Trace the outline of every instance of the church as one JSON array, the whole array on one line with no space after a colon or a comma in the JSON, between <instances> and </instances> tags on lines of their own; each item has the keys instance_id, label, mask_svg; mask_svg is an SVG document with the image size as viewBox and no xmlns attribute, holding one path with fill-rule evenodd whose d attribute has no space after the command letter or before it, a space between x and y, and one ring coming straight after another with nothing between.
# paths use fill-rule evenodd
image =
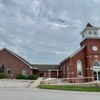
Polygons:
<instances>
[{"instance_id":1,"label":"church","mask_svg":"<svg viewBox=\"0 0 100 100\"><path fill-rule=\"evenodd\" d=\"M64 78L68 79L69 82L76 83L77 81L82 83L84 82L99 81L100 79L100 39L98 31L100 28L100 27L95 27L88 23L84 29L80 32L81 37L82 35L82 40L80 43L80 47L78 50L68 57L60 62L61 63L57 65L47 64L31 64L21 57L13 52L6 48L4 48L1 50L0 51L0 73L4 73L6 76L6 78L10 78L11 76L11 74L13 74L13 78L17 78L15 77L19 74L27 75L36 74L40 77L51 77L60 78Z\"/></svg>"},{"instance_id":2,"label":"church","mask_svg":"<svg viewBox=\"0 0 100 100\"><path fill-rule=\"evenodd\" d=\"M72 82L76 82L76 80L74 78L80 79L77 81L82 82L87 82L96 81L100 80L100 39L98 31L100 28L100 27L95 27L88 23L86 27L80 32L80 34L82 37L82 41L80 43L80 48L75 52L71 55L62 61L60 64L62 71L62 77L65 78L73 78L73 79L69 81Z\"/></svg>"}]
</instances>

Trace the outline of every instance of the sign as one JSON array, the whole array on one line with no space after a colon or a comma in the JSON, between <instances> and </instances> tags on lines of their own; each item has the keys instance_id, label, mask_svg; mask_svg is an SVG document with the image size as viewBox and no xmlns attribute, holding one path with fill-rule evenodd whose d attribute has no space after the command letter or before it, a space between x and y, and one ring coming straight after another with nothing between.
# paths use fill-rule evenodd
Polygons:
<instances>
[{"instance_id":1,"label":"sign","mask_svg":"<svg viewBox=\"0 0 100 100\"><path fill-rule=\"evenodd\" d=\"M11 78L15 75L14 74L10 74Z\"/></svg>"},{"instance_id":2,"label":"sign","mask_svg":"<svg viewBox=\"0 0 100 100\"><path fill-rule=\"evenodd\" d=\"M28 75L26 75L26 78L28 78Z\"/></svg>"}]
</instances>

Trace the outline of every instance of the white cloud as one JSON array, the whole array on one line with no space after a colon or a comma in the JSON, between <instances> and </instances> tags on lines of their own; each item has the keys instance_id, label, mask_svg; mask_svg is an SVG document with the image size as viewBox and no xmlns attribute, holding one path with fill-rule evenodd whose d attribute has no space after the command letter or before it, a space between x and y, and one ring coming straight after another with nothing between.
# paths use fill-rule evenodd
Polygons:
<instances>
[{"instance_id":1,"label":"white cloud","mask_svg":"<svg viewBox=\"0 0 100 100\"><path fill-rule=\"evenodd\" d=\"M79 0L75 1L67 0L5 0L0 0L0 40L1 48L5 47L20 55L21 56L26 58L29 62L34 63L58 63L60 62L69 55L73 52L79 48L79 44L81 41L81 37L79 34L80 32L86 25L89 21L92 25L99 26L100 26L100 17L99 19L100 14L97 12L100 12L99 0L88 0Z\"/></svg>"},{"instance_id":2,"label":"white cloud","mask_svg":"<svg viewBox=\"0 0 100 100\"><path fill-rule=\"evenodd\" d=\"M94 0L94 2L99 3L100 1L100 0Z\"/></svg>"}]
</instances>

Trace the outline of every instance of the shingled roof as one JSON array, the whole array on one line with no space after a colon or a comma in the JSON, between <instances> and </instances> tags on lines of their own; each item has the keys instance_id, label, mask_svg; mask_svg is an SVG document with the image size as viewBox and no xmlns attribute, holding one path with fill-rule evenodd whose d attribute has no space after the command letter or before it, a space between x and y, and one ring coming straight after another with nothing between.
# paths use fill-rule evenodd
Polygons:
<instances>
[{"instance_id":1,"label":"shingled roof","mask_svg":"<svg viewBox=\"0 0 100 100\"><path fill-rule=\"evenodd\" d=\"M55 65L51 64L53 65L45 64L31 64L33 68L33 69L37 69L41 71L56 70L59 70L60 72L61 68L60 65Z\"/></svg>"},{"instance_id":2,"label":"shingled roof","mask_svg":"<svg viewBox=\"0 0 100 100\"><path fill-rule=\"evenodd\" d=\"M22 57L18 55L6 48L4 48L1 50L0 51L5 50L6 50L20 60L27 65L32 69L37 69L42 71L46 70L44 71L49 70L61 70L60 65L56 65L52 64L53 65L45 64L31 64L23 58Z\"/></svg>"}]
</instances>

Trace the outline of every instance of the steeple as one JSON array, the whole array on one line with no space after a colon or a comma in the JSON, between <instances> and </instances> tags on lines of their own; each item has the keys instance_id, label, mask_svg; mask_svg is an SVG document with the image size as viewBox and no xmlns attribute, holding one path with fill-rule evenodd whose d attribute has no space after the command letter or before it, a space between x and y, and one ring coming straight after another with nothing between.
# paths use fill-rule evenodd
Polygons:
<instances>
[{"instance_id":1,"label":"steeple","mask_svg":"<svg viewBox=\"0 0 100 100\"><path fill-rule=\"evenodd\" d=\"M88 27L94 27L89 23L85 26Z\"/></svg>"},{"instance_id":2,"label":"steeple","mask_svg":"<svg viewBox=\"0 0 100 100\"><path fill-rule=\"evenodd\" d=\"M82 35L82 39L84 40L86 38L95 38L99 37L98 31L100 28L100 27L95 27L93 26L89 23L87 23L86 27L82 30L80 34Z\"/></svg>"}]
</instances>

